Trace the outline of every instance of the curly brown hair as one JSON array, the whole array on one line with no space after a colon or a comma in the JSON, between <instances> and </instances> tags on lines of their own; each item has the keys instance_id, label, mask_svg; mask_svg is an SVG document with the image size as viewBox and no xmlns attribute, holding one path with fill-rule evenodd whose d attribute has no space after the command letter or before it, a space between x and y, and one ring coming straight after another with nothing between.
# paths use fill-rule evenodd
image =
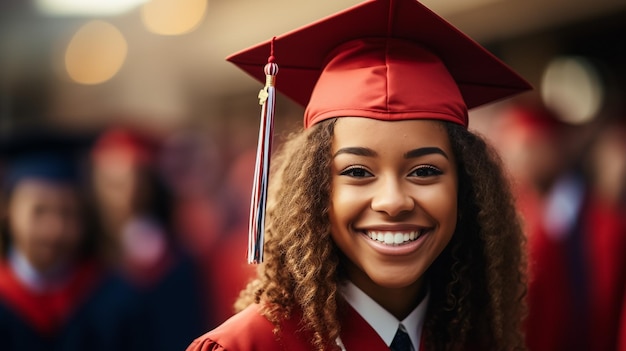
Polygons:
<instances>
[{"instance_id":1,"label":"curly brown hair","mask_svg":"<svg viewBox=\"0 0 626 351\"><path fill-rule=\"evenodd\" d=\"M520 325L525 312L525 273L524 238L511 193L498 157L482 138L455 124L443 122L451 141L459 172L459 217L453 239L427 272L430 292L429 313L424 333L429 350L465 350L468 345L481 349L498 350L514 350L525 349ZM335 341L340 332L339 313L342 300L338 287L345 276L341 270L339 250L331 239L329 216L331 146L336 118L290 136L274 160L267 211L265 261L259 268L258 275L241 294L235 308L240 310L253 303L262 303L265 316L275 324L278 334L280 321L290 316L293 311L302 311L302 324L313 333L315 347L322 351Z\"/></svg>"}]
</instances>

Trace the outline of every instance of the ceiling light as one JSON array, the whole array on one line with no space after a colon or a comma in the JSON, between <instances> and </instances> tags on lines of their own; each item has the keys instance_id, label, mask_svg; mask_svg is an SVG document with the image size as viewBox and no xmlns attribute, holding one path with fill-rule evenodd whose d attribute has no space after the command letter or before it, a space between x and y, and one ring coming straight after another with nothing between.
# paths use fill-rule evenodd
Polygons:
<instances>
[{"instance_id":1,"label":"ceiling light","mask_svg":"<svg viewBox=\"0 0 626 351\"><path fill-rule=\"evenodd\" d=\"M115 76L122 66L126 58L127 52L127 44L126 40L122 34L116 27L109 23L99 20L88 22L75 33L66 50L65 57L65 64L67 72L71 79L78 83L90 85L102 83L110 79Z\"/></svg>"},{"instance_id":2,"label":"ceiling light","mask_svg":"<svg viewBox=\"0 0 626 351\"><path fill-rule=\"evenodd\" d=\"M128 11L150 0L146 0L64 0L35 0L36 9L45 14L55 16L90 16L117 15Z\"/></svg>"}]
</instances>

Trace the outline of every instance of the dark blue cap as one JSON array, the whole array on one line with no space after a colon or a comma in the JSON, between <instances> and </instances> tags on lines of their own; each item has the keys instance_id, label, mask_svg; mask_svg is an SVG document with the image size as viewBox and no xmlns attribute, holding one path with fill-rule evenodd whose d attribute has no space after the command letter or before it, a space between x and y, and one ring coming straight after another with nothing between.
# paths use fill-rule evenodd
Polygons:
<instances>
[{"instance_id":1,"label":"dark blue cap","mask_svg":"<svg viewBox=\"0 0 626 351\"><path fill-rule=\"evenodd\" d=\"M8 191L20 182L27 179L39 179L55 183L70 184L79 184L81 180L81 156L85 153L88 137L82 136L70 135L66 133L43 131L29 131L10 134L0 142L0 155L5 166L2 182L3 190Z\"/></svg>"},{"instance_id":2,"label":"dark blue cap","mask_svg":"<svg viewBox=\"0 0 626 351\"><path fill-rule=\"evenodd\" d=\"M78 168L75 161L70 157L61 153L53 152L43 152L41 153L24 156L10 163L7 170L5 177L4 185L5 189L10 189L22 180L29 179L39 179L57 183L72 184L79 180L78 173Z\"/></svg>"}]
</instances>

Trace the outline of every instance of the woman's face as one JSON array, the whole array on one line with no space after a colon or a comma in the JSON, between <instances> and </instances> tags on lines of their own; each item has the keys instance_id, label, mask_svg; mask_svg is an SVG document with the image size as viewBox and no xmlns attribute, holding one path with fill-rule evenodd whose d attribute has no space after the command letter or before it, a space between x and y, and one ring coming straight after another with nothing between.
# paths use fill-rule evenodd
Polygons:
<instances>
[{"instance_id":1,"label":"woman's face","mask_svg":"<svg viewBox=\"0 0 626 351\"><path fill-rule=\"evenodd\" d=\"M455 160L447 133L440 122L426 120L386 121L354 117L338 118L334 130L332 149L332 177L330 216L332 236L337 245L349 260L347 270L350 280L367 293L369 288L405 288L419 284L424 273L450 241L456 226L458 177Z\"/></svg>"},{"instance_id":2,"label":"woman's face","mask_svg":"<svg viewBox=\"0 0 626 351\"><path fill-rule=\"evenodd\" d=\"M114 151L105 152L94 162L93 173L93 180L96 197L102 210L110 214L106 217L125 218L132 213L138 186L138 173L137 168L125 155L120 152Z\"/></svg>"},{"instance_id":3,"label":"woman's face","mask_svg":"<svg viewBox=\"0 0 626 351\"><path fill-rule=\"evenodd\" d=\"M81 226L80 207L76 191L70 186L55 184L44 181L32 179L21 181L13 191L8 206L9 231L11 235L14 247L25 256L34 267L43 272L49 269L54 269L61 264L65 264L75 257L81 240Z\"/></svg>"}]
</instances>

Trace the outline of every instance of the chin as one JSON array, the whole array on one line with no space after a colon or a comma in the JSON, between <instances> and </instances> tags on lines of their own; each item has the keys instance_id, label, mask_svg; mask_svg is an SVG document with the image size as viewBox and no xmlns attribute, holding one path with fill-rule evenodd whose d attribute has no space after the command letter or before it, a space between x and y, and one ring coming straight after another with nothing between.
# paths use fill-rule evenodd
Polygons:
<instances>
[{"instance_id":1,"label":"chin","mask_svg":"<svg viewBox=\"0 0 626 351\"><path fill-rule=\"evenodd\" d=\"M401 289L409 287L419 281L422 275L405 276L399 276L396 274L386 274L383 276L375 275L370 275L370 279L378 286L388 289Z\"/></svg>"}]
</instances>

